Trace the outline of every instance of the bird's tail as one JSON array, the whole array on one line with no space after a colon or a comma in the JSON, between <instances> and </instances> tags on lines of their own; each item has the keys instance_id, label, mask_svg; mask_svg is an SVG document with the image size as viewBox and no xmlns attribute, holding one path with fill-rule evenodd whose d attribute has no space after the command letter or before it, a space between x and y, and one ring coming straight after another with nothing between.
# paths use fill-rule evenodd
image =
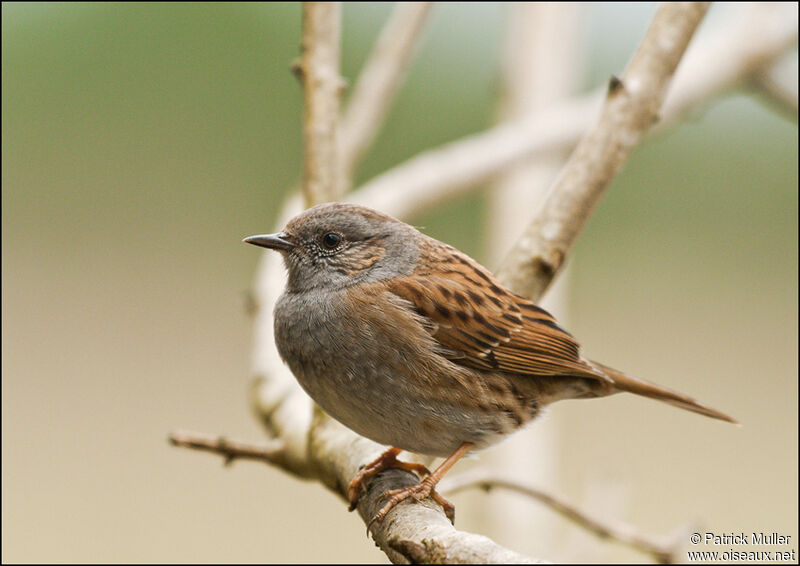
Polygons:
<instances>
[{"instance_id":1,"label":"bird's tail","mask_svg":"<svg viewBox=\"0 0 800 566\"><path fill-rule=\"evenodd\" d=\"M662 387L650 382L633 377L592 360L591 364L611 379L616 389L632 393L665 402L675 406L713 418L737 424L736 420L726 414L704 405L689 397Z\"/></svg>"}]
</instances>

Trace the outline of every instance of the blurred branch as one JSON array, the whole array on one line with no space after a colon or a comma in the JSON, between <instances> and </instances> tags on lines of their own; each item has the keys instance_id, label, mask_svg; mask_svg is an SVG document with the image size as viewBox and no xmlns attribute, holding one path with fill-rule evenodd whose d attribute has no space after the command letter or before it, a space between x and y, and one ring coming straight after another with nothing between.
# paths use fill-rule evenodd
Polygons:
<instances>
[{"instance_id":1,"label":"blurred branch","mask_svg":"<svg viewBox=\"0 0 800 566\"><path fill-rule=\"evenodd\" d=\"M303 84L305 96L304 119L304 166L303 193L308 206L332 200L340 173L337 131L339 115L339 101L343 85L339 72L340 15L341 9L339 2L304 2L302 9L302 53L299 64L295 69Z\"/></svg>"},{"instance_id":2,"label":"blurred branch","mask_svg":"<svg viewBox=\"0 0 800 566\"><path fill-rule=\"evenodd\" d=\"M342 181L337 188L336 196L340 198L350 187L353 175L361 159L374 140L405 77L408 65L431 6L431 2L398 2L380 34L360 73L344 113L340 133L340 152L342 163Z\"/></svg>"},{"instance_id":3,"label":"blurred branch","mask_svg":"<svg viewBox=\"0 0 800 566\"><path fill-rule=\"evenodd\" d=\"M283 466L284 443L278 439L267 443L251 444L227 439L222 436L186 431L177 431L169 434L168 439L173 446L188 448L218 454L224 457L225 465L231 464L234 460L239 459L261 461L279 466Z\"/></svg>"},{"instance_id":4,"label":"blurred branch","mask_svg":"<svg viewBox=\"0 0 800 566\"><path fill-rule=\"evenodd\" d=\"M775 66L771 67L753 75L752 82L758 93L762 95L780 111L784 113L791 119L797 122L798 118L798 85L796 76L793 80L787 80L783 71Z\"/></svg>"},{"instance_id":5,"label":"blurred branch","mask_svg":"<svg viewBox=\"0 0 800 566\"><path fill-rule=\"evenodd\" d=\"M584 136L550 190L542 207L510 252L497 275L515 291L537 301L562 267L567 254L595 206L618 173L643 134L655 123L670 81L691 39L709 7L709 3L665 3L660 6L648 31L621 79L612 77L603 110L596 125Z\"/></svg>"},{"instance_id":6,"label":"blurred branch","mask_svg":"<svg viewBox=\"0 0 800 566\"><path fill-rule=\"evenodd\" d=\"M601 108L604 92L597 91L550 107L525 119L505 122L486 130L419 154L370 180L351 194L348 200L376 208L402 218L407 218L480 185L522 160L544 152L573 149ZM651 131L659 131L676 125L688 115L729 91L745 84L750 76L764 65L771 65L797 42L797 19L790 6L771 4L753 6L727 5L727 15L690 47L675 77L662 109L659 124ZM753 13L759 14L759 21L770 33L760 33L753 25Z\"/></svg>"},{"instance_id":7,"label":"blurred branch","mask_svg":"<svg viewBox=\"0 0 800 566\"><path fill-rule=\"evenodd\" d=\"M664 539L643 535L630 525L592 518L576 507L543 491L509 479L497 478L486 472L478 470L444 479L440 485L440 492L451 494L470 489L478 488L488 492L496 488L510 490L536 500L583 528L599 537L613 540L650 555L659 563L673 563L677 557L678 545L674 543L668 543Z\"/></svg>"},{"instance_id":8,"label":"blurred branch","mask_svg":"<svg viewBox=\"0 0 800 566\"><path fill-rule=\"evenodd\" d=\"M502 74L501 97L498 106L498 120L508 122L525 119L575 95L584 74L583 60L587 39L582 21L587 6L579 3L520 2L509 4L505 23L505 44L501 61ZM531 215L546 195L546 190L558 174L569 155L568 147L538 153L516 162L492 179L486 206L486 233L489 247L488 258L503 258L521 234ZM541 485L550 485L558 481L559 460L556 422L548 420L518 432L482 456L482 468L499 472L511 469L525 469L527 479ZM558 528L551 515L539 506L531 505L524 498L502 496L480 501L469 500L470 509L480 513L490 535L500 536L512 548L524 548L534 531L541 544L540 554L561 550L554 541ZM550 293L547 309L557 313L561 324L568 324L566 293Z\"/></svg>"},{"instance_id":9,"label":"blurred branch","mask_svg":"<svg viewBox=\"0 0 800 566\"><path fill-rule=\"evenodd\" d=\"M798 26L796 6L771 3L753 3L728 6L729 14L726 21L718 22L714 33L708 33L690 46L683 61L675 74L675 78L662 110L663 121L673 122L681 120L706 103L737 88L747 88L753 76L757 75L770 68L798 43ZM670 125L661 123L657 129Z\"/></svg>"},{"instance_id":10,"label":"blurred branch","mask_svg":"<svg viewBox=\"0 0 800 566\"><path fill-rule=\"evenodd\" d=\"M590 95L553 106L528 118L502 123L483 131L419 154L370 180L348 196L348 201L373 207L401 218L408 218L480 185L520 161L542 152L571 149L599 107L601 100L598 95Z\"/></svg>"}]
</instances>

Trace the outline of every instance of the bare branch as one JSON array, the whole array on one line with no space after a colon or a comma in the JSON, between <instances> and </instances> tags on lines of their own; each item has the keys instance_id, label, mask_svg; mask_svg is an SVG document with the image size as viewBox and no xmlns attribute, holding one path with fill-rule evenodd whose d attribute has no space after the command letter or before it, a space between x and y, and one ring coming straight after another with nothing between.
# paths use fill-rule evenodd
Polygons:
<instances>
[{"instance_id":1,"label":"bare branch","mask_svg":"<svg viewBox=\"0 0 800 566\"><path fill-rule=\"evenodd\" d=\"M406 562L410 559L421 562L456 563L535 563L535 560L499 546L486 537L456 530L438 506L429 500L418 504L408 502L398 505L381 523L373 524L373 536L377 544L393 562ZM361 462L370 460L383 451L383 447L357 435L318 410L311 431L309 460L313 462L316 478L344 499L349 482L356 473ZM265 462L285 469L283 444L280 440L262 444L253 444L202 433L179 431L169 435L170 444L222 455L227 465L237 459L242 459ZM370 482L358 505L358 512L367 524L383 504L382 496L385 491L413 485L420 480L414 474L397 469L385 471Z\"/></svg>"},{"instance_id":2,"label":"bare branch","mask_svg":"<svg viewBox=\"0 0 800 566\"><path fill-rule=\"evenodd\" d=\"M637 50L622 79L612 78L604 108L598 122L582 139L552 187L540 211L510 252L497 276L516 291L537 301L562 266L568 252L595 206L641 137L656 121L671 78L691 38L706 12L709 3L666 3L661 5L644 39Z\"/></svg>"},{"instance_id":3,"label":"bare branch","mask_svg":"<svg viewBox=\"0 0 800 566\"><path fill-rule=\"evenodd\" d=\"M585 35L581 21L586 6L580 3L521 2L509 4L505 23L505 46L502 61L503 78L499 117L506 121L525 119L575 95L582 76ZM568 148L540 152L507 168L491 182L487 203L486 233L489 246L489 257L501 259L523 232L533 210L538 208L546 195L546 190L556 177L569 155ZM541 556L561 549L555 542L558 526L548 511L520 497L497 497L481 501L470 500L460 504L462 513L467 502L489 530L484 534L501 536L511 548L523 548L534 532L541 545L536 551ZM544 420L515 434L482 456L482 468L499 472L510 469L525 469L527 479L541 485L552 485L559 478L559 464L556 422ZM549 294L546 309L555 311L562 324L568 324L568 306L565 292ZM559 280L563 292L565 280Z\"/></svg>"},{"instance_id":4,"label":"bare branch","mask_svg":"<svg viewBox=\"0 0 800 566\"><path fill-rule=\"evenodd\" d=\"M256 417L273 437L281 438L285 443L287 469L303 477L313 476L314 472L310 466L307 453L308 433L312 419L312 402L299 385L291 372L280 358L274 340L273 312L275 304L283 289L285 279L280 254L263 252L255 278L254 288L259 307L253 322L252 370L254 375L249 394L252 409ZM299 194L294 194L288 198L278 216L276 224L280 230L288 219L300 212L303 208Z\"/></svg>"},{"instance_id":5,"label":"bare branch","mask_svg":"<svg viewBox=\"0 0 800 566\"><path fill-rule=\"evenodd\" d=\"M168 439L173 446L182 447L219 454L224 458L226 466L230 464L236 459L240 459L260 461L279 466L283 466L284 444L281 440L273 440L267 443L253 444L227 439L222 436L186 431L177 431L169 434Z\"/></svg>"},{"instance_id":6,"label":"bare branch","mask_svg":"<svg viewBox=\"0 0 800 566\"><path fill-rule=\"evenodd\" d=\"M332 200L341 172L338 150L337 128L342 81L339 75L340 4L325 2L305 2L303 6L302 55L296 70L305 88L303 193L306 206ZM277 254L264 253L257 272L254 295L259 308L254 319L253 367L255 376L251 386L251 406L256 416L273 436L285 442L285 468L301 477L314 476L306 454L307 435L311 421L312 403L280 359L274 346L274 333L272 323L274 305L282 289L282 274L281 261ZM300 198L293 194L287 200L277 219L279 227L303 209Z\"/></svg>"},{"instance_id":7,"label":"bare branch","mask_svg":"<svg viewBox=\"0 0 800 566\"><path fill-rule=\"evenodd\" d=\"M675 79L662 109L662 116L669 122L682 119L704 103L736 88L746 87L753 76L772 66L798 42L798 28L796 4L793 11L791 4L755 3L729 7L733 14L724 22L719 22L717 33L709 34L701 41L693 42L675 75ZM658 130L669 124L659 124Z\"/></svg>"},{"instance_id":8,"label":"bare branch","mask_svg":"<svg viewBox=\"0 0 800 566\"><path fill-rule=\"evenodd\" d=\"M414 556L425 556L424 562L453 563L532 563L536 561L498 545L486 537L456 530L439 506L428 499L421 502L406 501L399 504L380 522L372 524L372 536L377 544L394 563L404 563ZM345 496L347 486L363 463L374 460L385 448L357 435L317 409L310 434L309 456L316 464L321 481L341 497ZM357 509L366 525L386 501L381 496L388 490L402 488L418 483L419 479L415 474L397 469L391 469L382 473L367 484L367 489L359 501Z\"/></svg>"},{"instance_id":9,"label":"bare branch","mask_svg":"<svg viewBox=\"0 0 800 566\"><path fill-rule=\"evenodd\" d=\"M599 107L602 98L595 96L586 96L518 121L503 123L484 131L420 154L369 181L347 197L349 201L373 207L401 218L407 218L489 180L507 167L540 151L570 150Z\"/></svg>"},{"instance_id":10,"label":"bare branch","mask_svg":"<svg viewBox=\"0 0 800 566\"><path fill-rule=\"evenodd\" d=\"M402 83L420 33L426 20L431 6L431 2L401 2L396 4L393 12L380 34L360 73L343 115L340 136L340 154L342 162L342 178L336 196L340 198L350 187L354 172L364 154L374 140Z\"/></svg>"},{"instance_id":11,"label":"bare branch","mask_svg":"<svg viewBox=\"0 0 800 566\"><path fill-rule=\"evenodd\" d=\"M304 135L304 168L303 191L307 206L332 200L340 173L337 132L339 113L339 101L343 85L339 72L340 14L341 9L339 2L304 2L302 13L302 55L297 69L305 90Z\"/></svg>"},{"instance_id":12,"label":"bare branch","mask_svg":"<svg viewBox=\"0 0 800 566\"><path fill-rule=\"evenodd\" d=\"M514 480L494 477L483 471L479 470L444 479L440 485L440 492L452 494L474 488L482 489L488 492L496 488L504 489L516 492L536 500L583 528L599 537L613 540L650 555L658 562L667 563L674 562L678 548L674 541L670 541L663 537L653 537L641 534L631 525L593 518L571 504L541 490L523 484Z\"/></svg>"},{"instance_id":13,"label":"bare branch","mask_svg":"<svg viewBox=\"0 0 800 566\"><path fill-rule=\"evenodd\" d=\"M478 186L522 160L543 152L572 150L602 106L603 93L598 91L548 108L528 118L500 124L484 131L420 154L370 180L350 195L347 200L376 208L402 218L407 218ZM787 14L787 6L770 4L760 7L764 23L772 32L768 34L759 33L752 23L750 7L734 5L728 7L729 16L711 32L691 47L679 69L663 107L660 122L653 130L660 130L674 126L689 113L707 104L715 98L740 85L762 65L774 61L785 53L797 40L797 18Z\"/></svg>"},{"instance_id":14,"label":"bare branch","mask_svg":"<svg viewBox=\"0 0 800 566\"><path fill-rule=\"evenodd\" d=\"M785 114L791 119L797 122L798 118L798 85L796 76L791 80L787 80L782 70L775 66L757 73L753 76L752 82L758 93L762 95L777 109Z\"/></svg>"}]
</instances>

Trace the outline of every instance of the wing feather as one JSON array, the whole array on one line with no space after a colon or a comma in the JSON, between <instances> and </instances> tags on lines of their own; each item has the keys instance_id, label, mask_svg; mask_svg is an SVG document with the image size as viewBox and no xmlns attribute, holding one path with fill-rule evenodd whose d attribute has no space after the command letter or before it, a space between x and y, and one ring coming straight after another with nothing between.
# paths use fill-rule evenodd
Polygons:
<instances>
[{"instance_id":1,"label":"wing feather","mask_svg":"<svg viewBox=\"0 0 800 566\"><path fill-rule=\"evenodd\" d=\"M434 269L418 269L411 275L394 278L385 282L389 291L412 304L417 314L433 322L428 326L433 337L454 362L478 369L493 370L536 376L550 376L569 375L605 380L609 378L584 361L579 352L579 345L568 332L559 327L552 315L526 299L504 289L489 272L459 252L449 247L450 258L461 264L454 269L444 270L441 261Z\"/></svg>"}]
</instances>

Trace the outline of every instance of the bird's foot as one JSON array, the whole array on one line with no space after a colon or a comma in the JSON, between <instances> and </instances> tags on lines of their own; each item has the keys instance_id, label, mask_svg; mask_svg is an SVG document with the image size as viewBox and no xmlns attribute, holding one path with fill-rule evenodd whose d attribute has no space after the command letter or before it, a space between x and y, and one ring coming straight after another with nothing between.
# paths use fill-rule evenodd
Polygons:
<instances>
[{"instance_id":1,"label":"bird's foot","mask_svg":"<svg viewBox=\"0 0 800 566\"><path fill-rule=\"evenodd\" d=\"M402 450L392 447L384 452L374 461L360 469L349 485L347 493L350 504L349 510L352 511L356 508L358 501L363 490L365 482L387 469L396 468L416 473L422 476L429 476L430 472L427 467L422 464L413 462L405 462L397 460L397 456Z\"/></svg>"},{"instance_id":2,"label":"bird's foot","mask_svg":"<svg viewBox=\"0 0 800 566\"><path fill-rule=\"evenodd\" d=\"M370 521L367 527L368 533L375 522L380 522L397 504L406 499L411 498L421 502L425 498L430 497L441 506L449 520L454 524L455 509L453 505L436 491L435 488L438 479L430 475L423 480L419 484L400 489L391 490L384 493L382 497L389 497L389 501L382 507Z\"/></svg>"}]
</instances>

